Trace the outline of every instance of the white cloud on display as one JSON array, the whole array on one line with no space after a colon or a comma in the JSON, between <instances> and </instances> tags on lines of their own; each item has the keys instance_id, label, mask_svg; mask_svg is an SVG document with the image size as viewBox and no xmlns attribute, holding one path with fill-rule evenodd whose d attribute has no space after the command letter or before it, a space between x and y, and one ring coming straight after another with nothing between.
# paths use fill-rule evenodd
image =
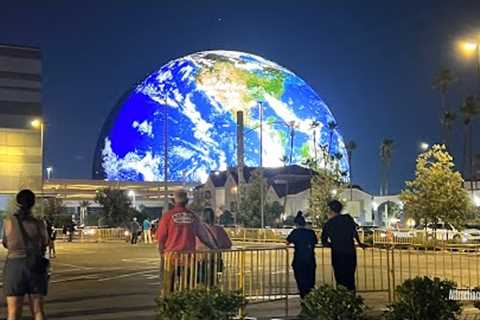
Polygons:
<instances>
[{"instance_id":1,"label":"white cloud on display","mask_svg":"<svg viewBox=\"0 0 480 320\"><path fill-rule=\"evenodd\" d=\"M133 171L142 174L145 181L154 181L162 177L162 173L160 172L159 167L162 162L162 158L158 156L153 156L149 150L143 157L139 156L136 152L128 152L122 160L112 149L110 138L105 138L105 146L102 152L103 163L103 167L106 174L107 178L117 177L121 171Z\"/></svg>"},{"instance_id":2,"label":"white cloud on display","mask_svg":"<svg viewBox=\"0 0 480 320\"><path fill-rule=\"evenodd\" d=\"M137 122L139 121L135 121L132 123L132 127L136 129L140 134L150 136L148 137L154 138L153 129L152 123L146 120L145 120L141 123Z\"/></svg>"}]
</instances>

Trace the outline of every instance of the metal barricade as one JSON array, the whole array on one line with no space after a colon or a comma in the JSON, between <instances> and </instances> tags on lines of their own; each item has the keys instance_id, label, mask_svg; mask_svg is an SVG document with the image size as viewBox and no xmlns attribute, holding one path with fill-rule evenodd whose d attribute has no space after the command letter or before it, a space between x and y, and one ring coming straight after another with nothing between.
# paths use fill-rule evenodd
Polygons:
<instances>
[{"instance_id":1,"label":"metal barricade","mask_svg":"<svg viewBox=\"0 0 480 320\"><path fill-rule=\"evenodd\" d=\"M183 252L165 253L162 258L161 266L162 278L162 295L167 295L172 292L187 290L198 286L211 287L217 287L224 291L238 291L251 303L256 303L285 300L285 312L288 312L288 299L290 279L289 250L284 245L282 247L266 248L238 249L198 252Z\"/></svg>"}]
</instances>

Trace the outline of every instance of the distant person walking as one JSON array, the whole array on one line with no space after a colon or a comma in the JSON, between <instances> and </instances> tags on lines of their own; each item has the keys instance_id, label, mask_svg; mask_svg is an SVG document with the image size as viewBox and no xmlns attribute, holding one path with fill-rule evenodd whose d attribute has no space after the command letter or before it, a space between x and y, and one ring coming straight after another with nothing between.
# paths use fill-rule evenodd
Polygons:
<instances>
[{"instance_id":1,"label":"distant person walking","mask_svg":"<svg viewBox=\"0 0 480 320\"><path fill-rule=\"evenodd\" d=\"M53 225L46 217L45 220L49 242L48 246L49 250L49 257L51 258L55 258L56 256L55 244L56 236L57 231L56 230L54 225Z\"/></svg>"},{"instance_id":2,"label":"distant person walking","mask_svg":"<svg viewBox=\"0 0 480 320\"><path fill-rule=\"evenodd\" d=\"M30 307L32 314L33 320L41 320L45 319L44 305L44 298L47 294L48 282L48 260L44 258L45 252L49 242L46 227L43 221L33 217L31 210L35 203L35 196L33 192L29 190L21 190L16 197L16 201L19 208L14 214L6 218L4 222L4 228L3 245L8 251L3 276L3 287L7 302L8 314L8 320L18 320L22 318L22 312L25 294L29 296Z\"/></svg>"},{"instance_id":3,"label":"distant person walking","mask_svg":"<svg viewBox=\"0 0 480 320\"><path fill-rule=\"evenodd\" d=\"M130 225L131 241L131 243L132 245L137 244L139 234L141 231L141 227L139 223L138 224L137 219L138 218L134 217Z\"/></svg>"},{"instance_id":4,"label":"distant person walking","mask_svg":"<svg viewBox=\"0 0 480 320\"><path fill-rule=\"evenodd\" d=\"M357 263L356 250L354 240L355 238L360 247L364 248L365 246L360 240L357 231L357 226L352 217L347 214L341 214L343 207L339 201L334 200L327 203L330 210L328 217L328 221L324 224L321 237L323 246L331 248L331 254L332 264L337 285L341 285L350 290L355 291L355 274Z\"/></svg>"},{"instance_id":5,"label":"distant person walking","mask_svg":"<svg viewBox=\"0 0 480 320\"><path fill-rule=\"evenodd\" d=\"M175 274L180 275L184 272L187 276L192 276L188 267L189 263L188 259L192 259L192 255L195 251L196 247L196 237L209 248L214 250L216 247L215 241L196 215L191 211L186 208L188 201L187 193L183 190L179 190L174 194L175 206L162 215L157 231L158 249L162 260L161 265L167 268L162 271L166 273L165 279L169 279L171 286L163 286L173 291L175 280ZM180 257L176 254L187 253ZM173 270L175 265L177 270Z\"/></svg>"},{"instance_id":6,"label":"distant person walking","mask_svg":"<svg viewBox=\"0 0 480 320\"><path fill-rule=\"evenodd\" d=\"M306 228L306 222L302 212L299 210L294 220L296 227L287 237L287 244L294 244L295 251L292 265L299 292L302 299L314 288L315 284L316 261L315 260L315 246L318 242L317 236L313 230Z\"/></svg>"},{"instance_id":7,"label":"distant person walking","mask_svg":"<svg viewBox=\"0 0 480 320\"><path fill-rule=\"evenodd\" d=\"M147 217L143 222L143 229L144 243L149 244L153 243L152 242L152 238L151 229L152 223Z\"/></svg>"},{"instance_id":8,"label":"distant person walking","mask_svg":"<svg viewBox=\"0 0 480 320\"><path fill-rule=\"evenodd\" d=\"M70 221L64 225L63 229L63 233L66 235L68 242L72 242L73 240L76 225L75 223L71 218Z\"/></svg>"}]
</instances>

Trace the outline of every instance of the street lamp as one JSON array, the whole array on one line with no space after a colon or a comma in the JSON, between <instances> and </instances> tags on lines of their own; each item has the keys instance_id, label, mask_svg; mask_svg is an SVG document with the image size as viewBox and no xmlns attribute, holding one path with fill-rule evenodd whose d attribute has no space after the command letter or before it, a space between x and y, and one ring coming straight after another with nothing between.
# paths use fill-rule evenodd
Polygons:
<instances>
[{"instance_id":1,"label":"street lamp","mask_svg":"<svg viewBox=\"0 0 480 320\"><path fill-rule=\"evenodd\" d=\"M44 124L42 120L40 119L35 119L30 122L31 127L35 129L39 129L40 131L41 139L41 143L40 147L41 151L41 183L42 195L43 197L43 192L44 174L43 170L44 158Z\"/></svg>"},{"instance_id":2,"label":"street lamp","mask_svg":"<svg viewBox=\"0 0 480 320\"><path fill-rule=\"evenodd\" d=\"M464 55L468 57L474 55L476 61L477 77L478 75L479 87L480 85L480 40L478 41L464 41L460 42L460 48Z\"/></svg>"},{"instance_id":3,"label":"street lamp","mask_svg":"<svg viewBox=\"0 0 480 320\"><path fill-rule=\"evenodd\" d=\"M132 203L134 208L136 209L136 195L134 191L132 190L131 189L128 193L128 196L132 198Z\"/></svg>"},{"instance_id":4,"label":"street lamp","mask_svg":"<svg viewBox=\"0 0 480 320\"><path fill-rule=\"evenodd\" d=\"M265 228L264 209L264 181L263 158L263 118L264 114L263 105L261 101L258 102L259 112L260 128L259 151L259 160L261 185L260 196L260 203L261 223L261 228Z\"/></svg>"},{"instance_id":5,"label":"street lamp","mask_svg":"<svg viewBox=\"0 0 480 320\"><path fill-rule=\"evenodd\" d=\"M420 145L420 149L424 152L428 150L430 146L429 145L429 144L425 142L421 142Z\"/></svg>"}]
</instances>

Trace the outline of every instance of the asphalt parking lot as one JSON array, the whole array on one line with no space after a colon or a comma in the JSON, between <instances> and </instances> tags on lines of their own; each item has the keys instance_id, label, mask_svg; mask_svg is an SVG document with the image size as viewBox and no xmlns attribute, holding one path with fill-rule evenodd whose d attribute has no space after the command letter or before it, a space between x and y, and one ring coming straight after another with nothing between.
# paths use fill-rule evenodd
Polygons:
<instances>
[{"instance_id":1,"label":"asphalt parking lot","mask_svg":"<svg viewBox=\"0 0 480 320\"><path fill-rule=\"evenodd\" d=\"M125 243L108 243L94 244L66 243L58 242L57 247L57 258L52 259L52 272L47 303L47 312L49 319L115 319L119 320L135 318L136 319L152 319L154 312L154 299L159 291L159 262L154 245L144 245L130 246ZM5 250L1 250L1 261L2 265L5 258ZM3 306L0 317L5 316L5 306ZM29 313L25 307L25 315Z\"/></svg>"},{"instance_id":2,"label":"asphalt parking lot","mask_svg":"<svg viewBox=\"0 0 480 320\"><path fill-rule=\"evenodd\" d=\"M90 243L67 243L60 241L57 244L57 258L52 259L52 271L46 309L49 319L75 320L79 319L98 320L124 320L134 318L138 320L154 319L155 303L154 299L160 293L159 260L155 245L140 244L132 246L124 242ZM402 251L396 253L394 258L395 264L389 266L395 273L398 281L413 276L418 272L435 276L454 278L465 286L471 281L476 284L480 281L479 263L480 259L479 253L466 253L456 252L453 257L451 253L433 252L424 252L412 253ZM385 254L377 250L367 249L371 251L359 252L359 267L357 272L358 286L362 290L376 291L387 284L387 278L382 279L382 275L386 275L387 266ZM247 308L247 314L264 317L283 315L284 301L252 305ZM329 265L329 251L317 250L317 281L330 284L333 279ZM380 308L386 306L387 292L382 292L361 293L369 307ZM289 301L291 315L297 314L299 310L298 298L292 297ZM241 246L260 248L271 247L272 244L236 244ZM263 268L264 279L259 283L251 283L254 289L270 277L268 269ZM295 292L295 283L290 268L290 292ZM0 262L3 266L6 251L0 248ZM2 302L0 313L0 320L5 316L5 306ZM255 260L247 256L246 261L255 264ZM28 315L28 310L25 306L24 314ZM252 267L247 263L246 271ZM412 268L405 268L411 264Z\"/></svg>"}]
</instances>

